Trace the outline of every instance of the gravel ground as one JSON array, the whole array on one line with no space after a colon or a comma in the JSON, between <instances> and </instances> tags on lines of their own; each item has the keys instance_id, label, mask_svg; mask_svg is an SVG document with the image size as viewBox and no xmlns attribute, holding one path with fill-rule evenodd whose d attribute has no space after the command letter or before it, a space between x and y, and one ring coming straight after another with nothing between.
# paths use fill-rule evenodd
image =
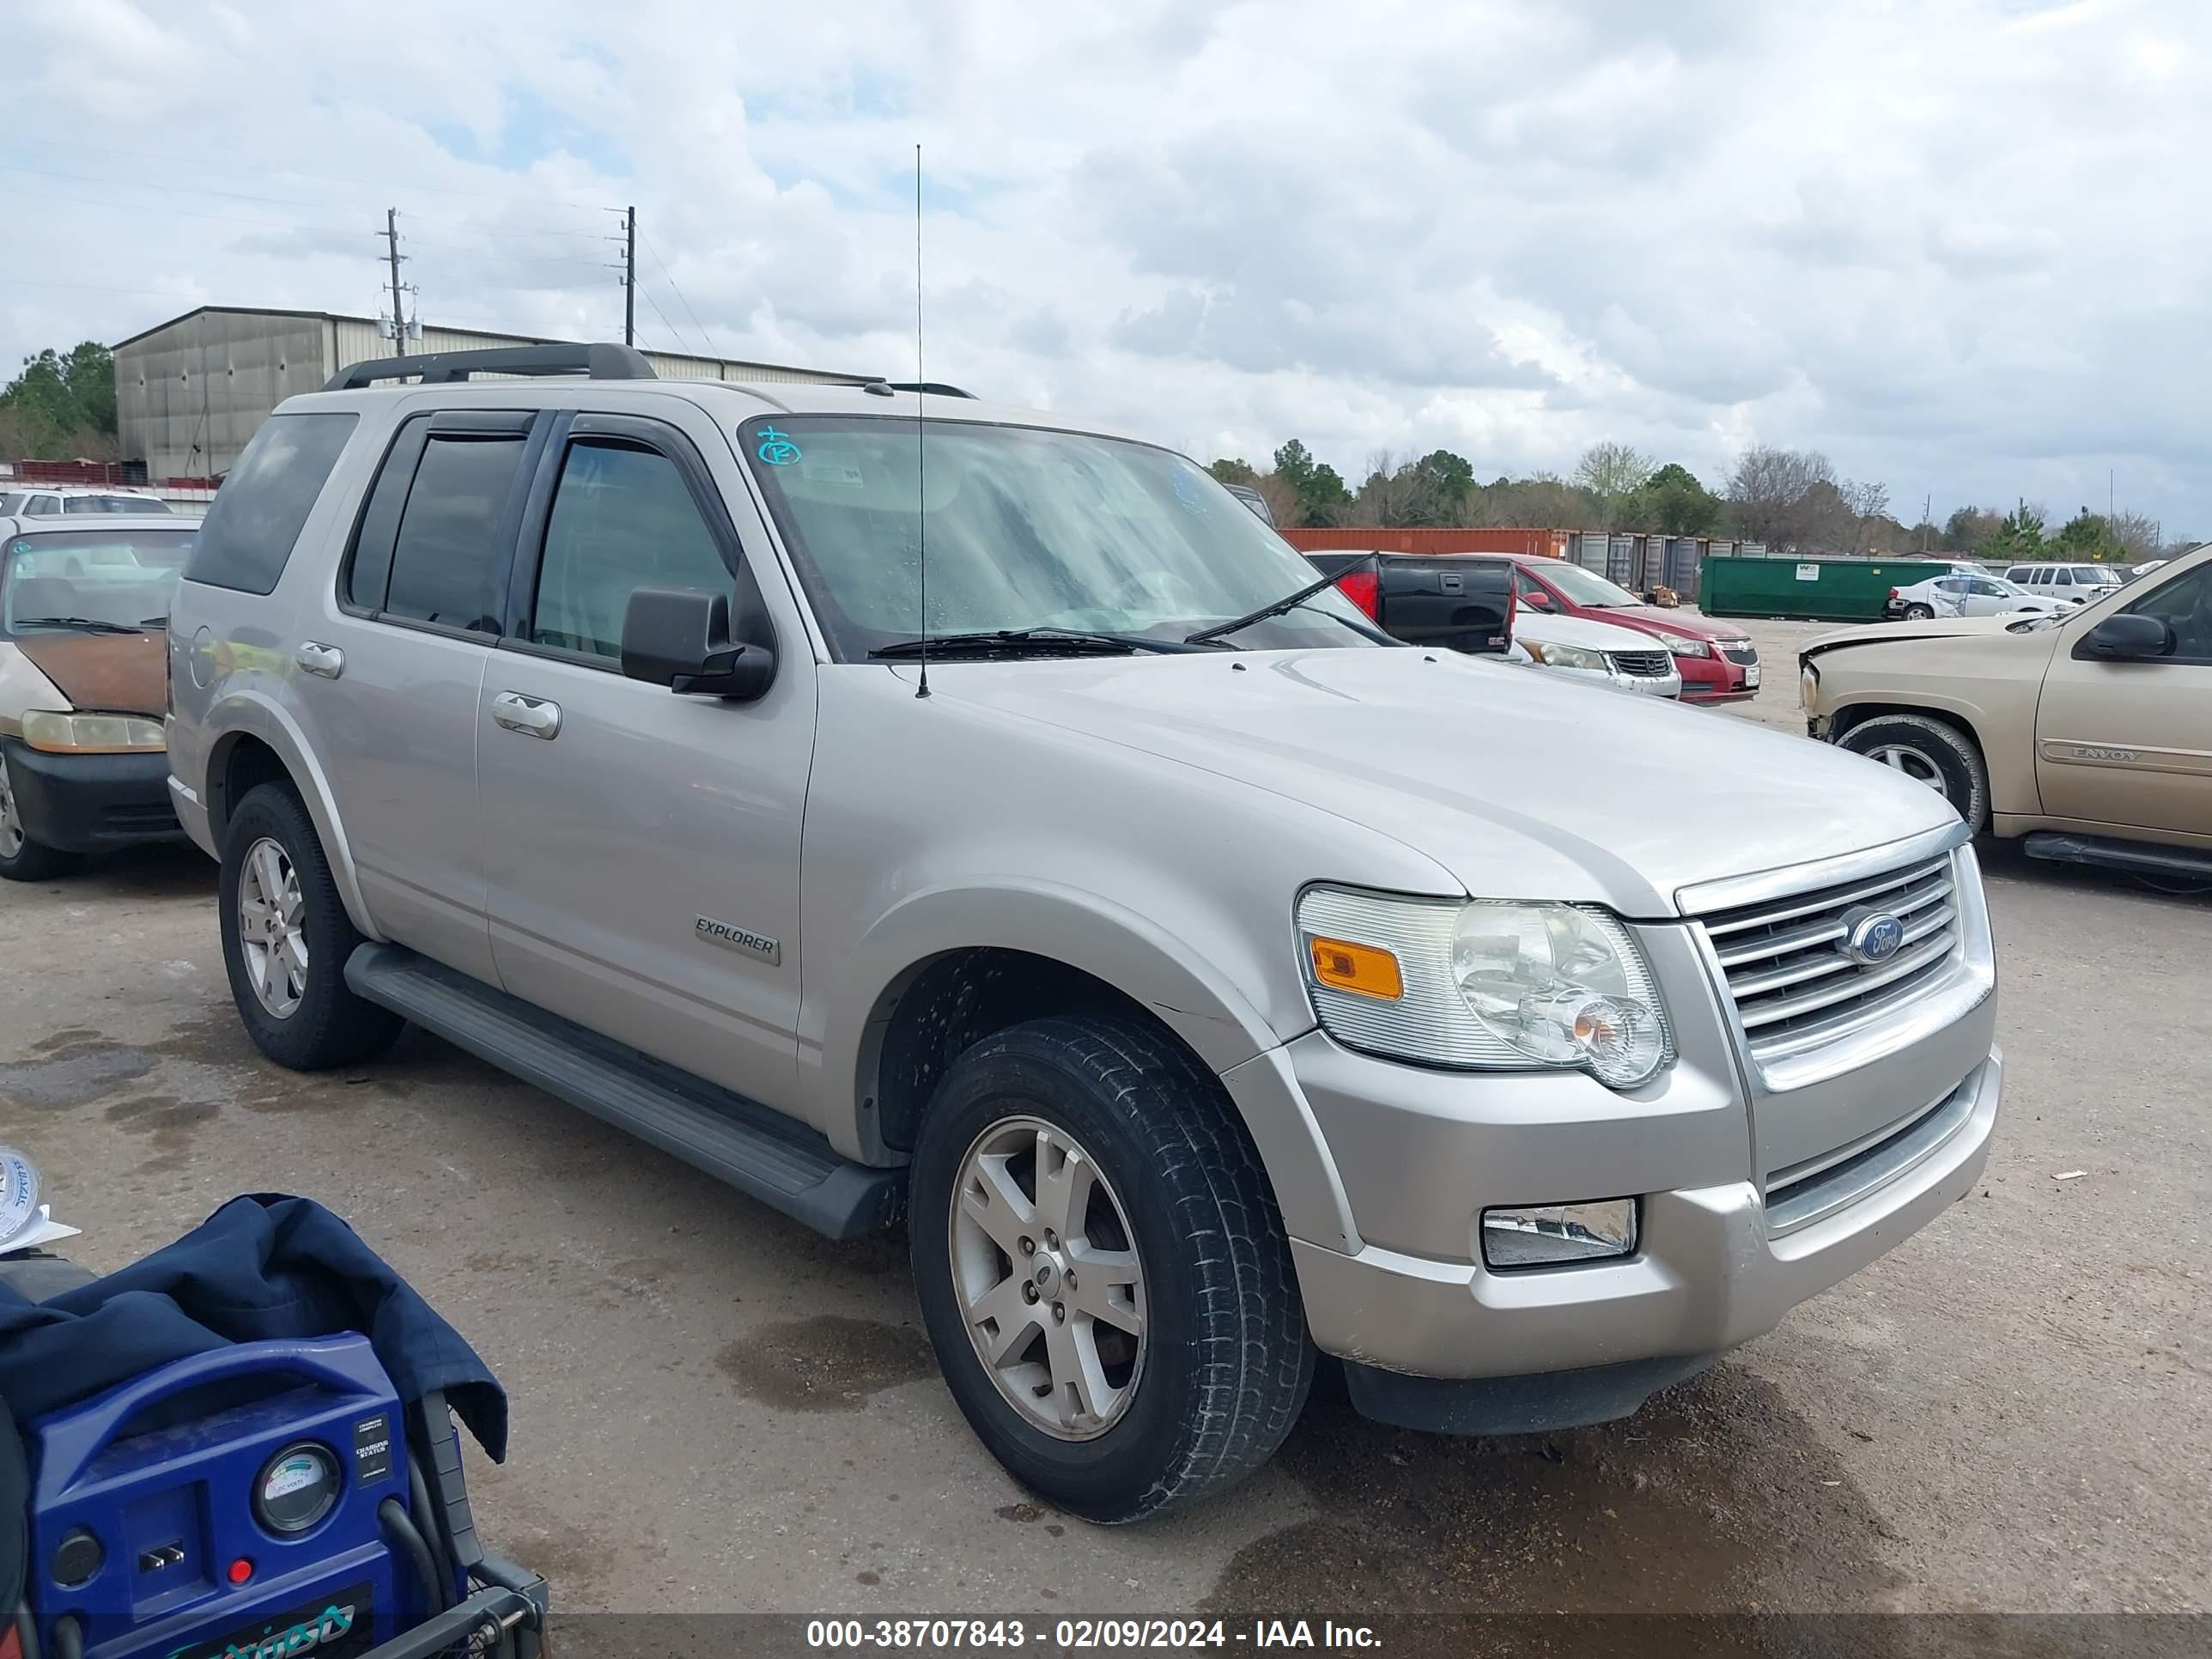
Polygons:
<instances>
[{"instance_id":1,"label":"gravel ground","mask_svg":"<svg viewBox=\"0 0 2212 1659\"><path fill-rule=\"evenodd\" d=\"M112 1268L178 1234L234 1192L301 1191L343 1212L477 1343L514 1396L512 1462L475 1476L480 1519L499 1547L547 1574L569 1609L821 1612L1390 1609L2204 1609L2212 1551L2212 1188L2206 1146L2212 1099L2212 902L2157 897L2106 878L2035 865L1996 845L1984 850L2002 963L2007 1111L1983 1186L1916 1238L1630 1422L1540 1441L1435 1442L1365 1425L1324 1395L1271 1470L1224 1501L1155 1525L1105 1532L1036 1508L981 1452L933 1372L898 1236L831 1245L420 1033L362 1073L301 1078L263 1064L240 1032L218 961L213 869L189 850L134 856L69 881L0 890L0 1134L42 1162L89 1266ZM1721 714L1798 730L1792 647L1819 627L1755 623L1770 680L1758 701Z\"/></svg>"}]
</instances>

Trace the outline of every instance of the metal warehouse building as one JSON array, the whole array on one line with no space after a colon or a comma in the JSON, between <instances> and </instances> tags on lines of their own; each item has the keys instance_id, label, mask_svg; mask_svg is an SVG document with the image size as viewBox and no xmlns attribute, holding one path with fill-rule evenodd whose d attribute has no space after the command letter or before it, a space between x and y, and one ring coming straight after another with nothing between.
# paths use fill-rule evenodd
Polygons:
<instances>
[{"instance_id":1,"label":"metal warehouse building","mask_svg":"<svg viewBox=\"0 0 2212 1659\"><path fill-rule=\"evenodd\" d=\"M143 463L150 481L207 477L227 471L263 420L287 397L319 389L334 373L356 362L394 355L377 319L313 312L204 306L114 345L120 450L125 462ZM661 378L780 383L861 384L878 376L648 351L645 353ZM562 343L547 338L425 325L409 351L426 353Z\"/></svg>"}]
</instances>

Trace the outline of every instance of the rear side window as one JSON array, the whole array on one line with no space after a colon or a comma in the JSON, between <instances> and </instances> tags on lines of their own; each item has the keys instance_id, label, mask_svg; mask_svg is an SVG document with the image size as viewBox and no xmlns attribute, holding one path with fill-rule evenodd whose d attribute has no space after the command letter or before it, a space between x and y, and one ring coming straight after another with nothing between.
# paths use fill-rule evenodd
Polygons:
<instances>
[{"instance_id":1,"label":"rear side window","mask_svg":"<svg viewBox=\"0 0 2212 1659\"><path fill-rule=\"evenodd\" d=\"M263 423L228 475L200 528L185 576L191 581L259 594L273 591L301 530L357 422L356 413L334 411L272 416Z\"/></svg>"},{"instance_id":2,"label":"rear side window","mask_svg":"<svg viewBox=\"0 0 2212 1659\"><path fill-rule=\"evenodd\" d=\"M524 434L434 434L426 444L409 490L392 554L388 589L380 611L386 615L490 634L501 632L507 560L500 532L525 447ZM360 597L358 571L354 595Z\"/></svg>"}]
</instances>

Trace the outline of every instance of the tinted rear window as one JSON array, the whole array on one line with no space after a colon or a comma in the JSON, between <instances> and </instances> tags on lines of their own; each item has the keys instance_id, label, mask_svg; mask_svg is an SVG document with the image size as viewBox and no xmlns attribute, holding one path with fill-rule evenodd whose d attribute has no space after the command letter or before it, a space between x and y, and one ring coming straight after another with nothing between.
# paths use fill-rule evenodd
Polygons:
<instances>
[{"instance_id":1,"label":"tinted rear window","mask_svg":"<svg viewBox=\"0 0 2212 1659\"><path fill-rule=\"evenodd\" d=\"M263 424L228 473L198 532L186 580L259 594L270 592L285 568L295 543L359 419L352 411L274 415Z\"/></svg>"},{"instance_id":2,"label":"tinted rear window","mask_svg":"<svg viewBox=\"0 0 2212 1659\"><path fill-rule=\"evenodd\" d=\"M433 435L416 471L399 527L383 612L482 632L498 633L506 574L506 550L497 534L525 446L522 435L489 437Z\"/></svg>"}]
</instances>

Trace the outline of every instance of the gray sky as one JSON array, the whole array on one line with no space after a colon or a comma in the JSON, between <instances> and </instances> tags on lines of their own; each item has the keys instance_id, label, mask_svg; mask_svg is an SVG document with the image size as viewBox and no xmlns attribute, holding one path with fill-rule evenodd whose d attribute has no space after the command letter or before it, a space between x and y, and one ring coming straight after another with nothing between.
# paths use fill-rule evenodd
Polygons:
<instances>
[{"instance_id":1,"label":"gray sky","mask_svg":"<svg viewBox=\"0 0 2212 1659\"><path fill-rule=\"evenodd\" d=\"M1352 477L1374 450L1458 449L1481 476L1571 466L1588 442L1617 437L1718 482L1752 441L1823 448L1844 475L1887 483L1899 517L2027 496L2060 518L2117 496L2177 533L2212 536L2204 422L2190 413L2212 340L2203 178L2211 129L2212 7L2201 0L1564 0L1236 4L1127 0L1112 7L554 0L511 4L19 0L10 9L0 353L121 337L203 302L375 312L384 208L397 205L423 317L434 323L619 338L614 206L640 207L641 342L904 376L913 370L912 146L926 146L928 374L999 397L1109 417L1206 458L1265 453L1292 434Z\"/></svg>"}]
</instances>

